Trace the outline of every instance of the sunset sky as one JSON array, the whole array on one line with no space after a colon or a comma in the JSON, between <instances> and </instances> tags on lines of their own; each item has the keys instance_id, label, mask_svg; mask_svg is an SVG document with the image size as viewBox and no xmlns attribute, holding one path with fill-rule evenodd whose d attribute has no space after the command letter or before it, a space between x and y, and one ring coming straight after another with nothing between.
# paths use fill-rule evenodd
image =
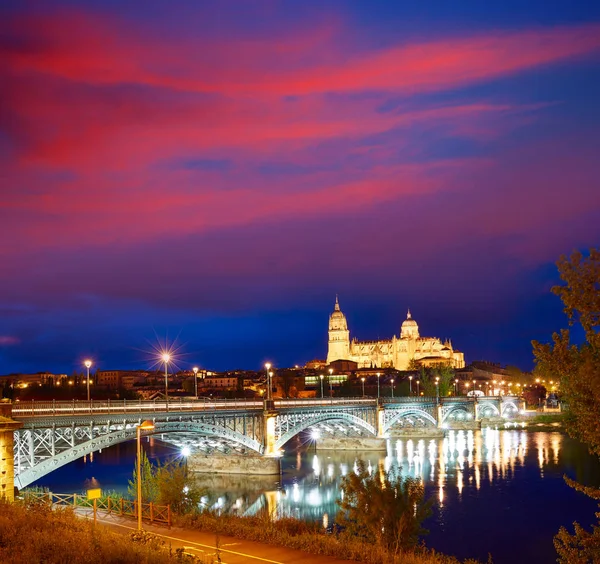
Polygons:
<instances>
[{"instance_id":1,"label":"sunset sky","mask_svg":"<svg viewBox=\"0 0 600 564\"><path fill-rule=\"evenodd\" d=\"M119 0L33 2L4 0L0 7L0 375L18 371L73 372L89 356L99 368L146 368L152 365L152 344L176 338L181 348L180 369L197 364L208 369L259 368L267 358L280 367L326 357L327 323L337 292L353 338L391 338L410 309L423 335L450 339L469 361L483 359L532 368L531 339L544 340L566 323L559 300L548 291L557 280L555 261L561 254L600 245L600 2L540 0L491 2L309 1L123 2Z\"/></svg>"}]
</instances>

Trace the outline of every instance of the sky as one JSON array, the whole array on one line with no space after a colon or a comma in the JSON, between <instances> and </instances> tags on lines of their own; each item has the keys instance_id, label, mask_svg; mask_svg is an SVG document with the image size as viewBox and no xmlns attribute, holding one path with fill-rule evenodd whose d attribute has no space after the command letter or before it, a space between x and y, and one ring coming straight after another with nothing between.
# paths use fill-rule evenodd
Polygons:
<instances>
[{"instance_id":1,"label":"sky","mask_svg":"<svg viewBox=\"0 0 600 564\"><path fill-rule=\"evenodd\" d=\"M179 368L259 369L266 359L281 367L326 357L328 320L337 293L353 338L374 339L398 335L408 307L425 336L449 337L469 362L482 359L532 369L531 339L545 340L567 323L559 299L549 292L558 281L555 263L561 254L598 245L600 236L600 2L538 0L482 2L315 1L123 2L115 0L34 2L5 0L0 6L0 373L48 371L72 373L89 357L99 369L151 368L159 344L176 342Z\"/></svg>"}]
</instances>

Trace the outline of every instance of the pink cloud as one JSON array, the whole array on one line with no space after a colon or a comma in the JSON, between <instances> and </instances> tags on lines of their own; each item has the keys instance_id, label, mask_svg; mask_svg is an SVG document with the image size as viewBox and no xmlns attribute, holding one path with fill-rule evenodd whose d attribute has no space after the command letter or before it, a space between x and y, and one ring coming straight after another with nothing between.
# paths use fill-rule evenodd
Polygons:
<instances>
[{"instance_id":1,"label":"pink cloud","mask_svg":"<svg viewBox=\"0 0 600 564\"><path fill-rule=\"evenodd\" d=\"M0 335L0 346L10 346L17 345L21 342L18 338L11 336L4 335Z\"/></svg>"}]
</instances>

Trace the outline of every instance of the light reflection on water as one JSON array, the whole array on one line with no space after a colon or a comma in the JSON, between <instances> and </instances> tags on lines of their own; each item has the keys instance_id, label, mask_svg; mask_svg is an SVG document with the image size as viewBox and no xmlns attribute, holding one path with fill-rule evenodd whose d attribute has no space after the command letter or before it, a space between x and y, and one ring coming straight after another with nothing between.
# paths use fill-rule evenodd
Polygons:
<instances>
[{"instance_id":1,"label":"light reflection on water","mask_svg":"<svg viewBox=\"0 0 600 564\"><path fill-rule=\"evenodd\" d=\"M559 433L541 433L529 434L522 429L506 430L485 429L481 431L448 431L444 438L426 439L389 439L387 452L313 451L298 452L285 456L282 462L283 470L280 481L264 477L212 476L199 475L199 482L212 494L206 497L208 506L215 509L249 515L266 508L275 517L291 516L321 521L326 514L329 523L337 512L336 500L340 497L340 481L350 471L358 472L357 459L363 459L368 473L392 471L400 475L421 479L429 491L434 491L439 505L443 506L449 492L459 499L466 489L479 491L484 481L489 484L513 479L516 469L525 465L529 448L535 448L541 478L547 464L558 464L563 435Z\"/></svg>"}]
</instances>

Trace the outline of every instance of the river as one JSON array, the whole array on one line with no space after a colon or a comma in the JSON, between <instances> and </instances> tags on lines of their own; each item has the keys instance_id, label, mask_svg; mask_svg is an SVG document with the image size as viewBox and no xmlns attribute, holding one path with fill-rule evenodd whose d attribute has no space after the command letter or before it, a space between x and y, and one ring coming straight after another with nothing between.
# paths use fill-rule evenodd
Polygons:
<instances>
[{"instance_id":1,"label":"river","mask_svg":"<svg viewBox=\"0 0 600 564\"><path fill-rule=\"evenodd\" d=\"M492 554L495 564L550 563L556 560L552 539L561 525L569 527L576 520L589 529L597 507L596 503L564 484L563 473L587 485L600 485L600 465L598 458L590 456L585 446L567 436L558 429L514 427L506 430L450 431L444 439L406 439L389 441L387 453L330 451L316 451L312 441L290 443L282 462L282 474L277 477L253 477L229 475L200 475L201 482L209 494L202 500L209 506L219 510L250 514L265 506L278 515L292 516L329 525L335 520L340 481L346 473L353 471L357 458L362 458L372 471L395 470L402 474L422 478L428 496L434 499L433 514L424 525L431 531L424 539L428 546L460 558L473 557L486 562L488 553ZM78 460L51 473L33 485L46 487L55 492L77 492L90 487L101 487L105 490L125 491L133 469L135 453L135 443L124 443ZM158 440L149 437L144 446L150 458L163 458L180 454Z\"/></svg>"}]
</instances>

